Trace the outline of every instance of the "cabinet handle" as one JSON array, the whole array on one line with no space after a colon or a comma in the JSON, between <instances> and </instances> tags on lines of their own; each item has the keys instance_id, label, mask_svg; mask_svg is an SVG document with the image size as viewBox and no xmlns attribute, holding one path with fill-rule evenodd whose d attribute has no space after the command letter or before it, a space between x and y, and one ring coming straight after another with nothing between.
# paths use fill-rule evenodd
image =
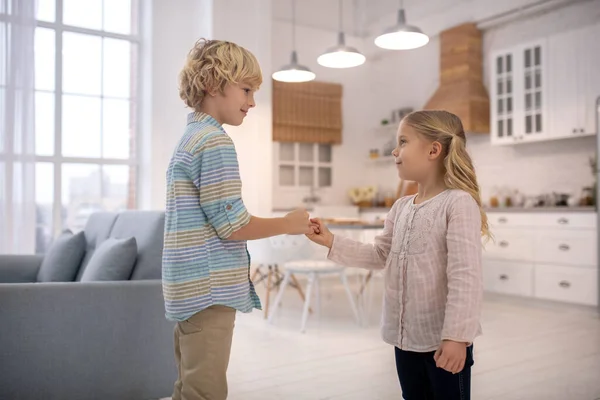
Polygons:
<instances>
[{"instance_id":1,"label":"cabinet handle","mask_svg":"<svg viewBox=\"0 0 600 400\"><path fill-rule=\"evenodd\" d=\"M565 288L569 288L571 286L570 282L566 281L561 281L559 284L560 287Z\"/></svg>"},{"instance_id":2,"label":"cabinet handle","mask_svg":"<svg viewBox=\"0 0 600 400\"><path fill-rule=\"evenodd\" d=\"M583 134L584 132L585 134L585 130L582 128L580 128L579 132Z\"/></svg>"},{"instance_id":3,"label":"cabinet handle","mask_svg":"<svg viewBox=\"0 0 600 400\"><path fill-rule=\"evenodd\" d=\"M576 134L577 133L577 129L575 128L573 128L572 131L573 134Z\"/></svg>"},{"instance_id":4,"label":"cabinet handle","mask_svg":"<svg viewBox=\"0 0 600 400\"><path fill-rule=\"evenodd\" d=\"M566 244L561 244L560 246L559 244L559 249L563 251L567 251L570 250L570 246Z\"/></svg>"},{"instance_id":5,"label":"cabinet handle","mask_svg":"<svg viewBox=\"0 0 600 400\"><path fill-rule=\"evenodd\" d=\"M499 224L500 223L504 223L508 222L507 218L503 217L502 217L498 219Z\"/></svg>"},{"instance_id":6,"label":"cabinet handle","mask_svg":"<svg viewBox=\"0 0 600 400\"><path fill-rule=\"evenodd\" d=\"M500 280L504 280L505 281L509 279L508 275L504 274L500 275L499 278Z\"/></svg>"},{"instance_id":7,"label":"cabinet handle","mask_svg":"<svg viewBox=\"0 0 600 400\"><path fill-rule=\"evenodd\" d=\"M506 241L501 241L500 240L499 245L504 248L508 247L509 243Z\"/></svg>"},{"instance_id":8,"label":"cabinet handle","mask_svg":"<svg viewBox=\"0 0 600 400\"><path fill-rule=\"evenodd\" d=\"M562 224L563 225L568 224L569 220L568 219L563 217L564 218L560 218L557 220L558 224Z\"/></svg>"}]
</instances>

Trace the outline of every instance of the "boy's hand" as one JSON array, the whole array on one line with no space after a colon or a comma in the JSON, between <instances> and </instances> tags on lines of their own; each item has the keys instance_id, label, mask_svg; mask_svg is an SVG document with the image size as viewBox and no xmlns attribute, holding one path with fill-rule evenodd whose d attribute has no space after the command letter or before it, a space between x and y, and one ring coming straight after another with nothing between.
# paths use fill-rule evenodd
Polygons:
<instances>
[{"instance_id":1,"label":"boy's hand","mask_svg":"<svg viewBox=\"0 0 600 400\"><path fill-rule=\"evenodd\" d=\"M434 355L434 359L436 362L436 366L454 374L462 371L463 370L466 358L466 349L467 343L451 341L449 340L443 340L442 343Z\"/></svg>"},{"instance_id":2,"label":"boy's hand","mask_svg":"<svg viewBox=\"0 0 600 400\"><path fill-rule=\"evenodd\" d=\"M333 240L334 236L329 230L322 222L320 219L316 218L310 220L312 227L312 232L306 235L310 240L318 244L326 247L331 248L333 244Z\"/></svg>"},{"instance_id":3,"label":"boy's hand","mask_svg":"<svg viewBox=\"0 0 600 400\"><path fill-rule=\"evenodd\" d=\"M297 209L287 214L284 218L286 220L288 227L288 234L296 235L301 234L308 234L313 232L313 229L309 220L309 215L307 211L303 209Z\"/></svg>"}]
</instances>

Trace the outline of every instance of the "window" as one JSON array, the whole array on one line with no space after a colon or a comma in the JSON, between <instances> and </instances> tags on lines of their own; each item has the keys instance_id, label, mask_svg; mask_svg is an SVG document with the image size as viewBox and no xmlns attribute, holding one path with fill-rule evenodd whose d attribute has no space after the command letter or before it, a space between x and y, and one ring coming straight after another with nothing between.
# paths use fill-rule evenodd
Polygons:
<instances>
[{"instance_id":1,"label":"window","mask_svg":"<svg viewBox=\"0 0 600 400\"><path fill-rule=\"evenodd\" d=\"M332 145L328 144L285 142L276 142L277 182L279 187L299 187L322 188L332 186Z\"/></svg>"},{"instance_id":2,"label":"window","mask_svg":"<svg viewBox=\"0 0 600 400\"><path fill-rule=\"evenodd\" d=\"M139 35L138 30L139 0L38 0L35 40L35 189L36 215L35 252L44 252L53 236L65 229L82 230L91 213L99 211L118 211L136 207L136 150ZM0 6L0 25L11 24L10 9ZM5 150L0 143L0 165Z\"/></svg>"}]
</instances>

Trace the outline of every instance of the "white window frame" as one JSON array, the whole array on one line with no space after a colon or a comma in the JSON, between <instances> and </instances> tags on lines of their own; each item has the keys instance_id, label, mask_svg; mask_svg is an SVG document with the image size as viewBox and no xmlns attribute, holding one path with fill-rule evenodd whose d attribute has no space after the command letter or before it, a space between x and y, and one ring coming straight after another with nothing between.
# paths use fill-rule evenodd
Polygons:
<instances>
[{"instance_id":1,"label":"white window frame","mask_svg":"<svg viewBox=\"0 0 600 400\"><path fill-rule=\"evenodd\" d=\"M309 167L313 168L313 188L317 190L326 190L332 188L334 181L334 144L313 143L287 142L284 143L294 145L294 161L280 160L280 151L281 145L285 142L273 142L274 158L274 185L278 190L285 191L305 191L311 189L311 186L304 185L300 185L299 178L299 169L302 167ZM294 167L294 172L295 180L294 185L281 185L279 172L281 166L285 166ZM313 161L300 161L299 156L301 144L310 144L313 148ZM329 186L319 186L319 168L329 168L331 173L331 180ZM331 157L329 162L323 162L319 160L319 145L330 145Z\"/></svg>"},{"instance_id":2,"label":"white window frame","mask_svg":"<svg viewBox=\"0 0 600 400\"><path fill-rule=\"evenodd\" d=\"M143 82L142 75L142 39L140 34L143 30L143 11L149 7L144 5L145 0L137 0L137 10L138 30L133 34L121 34L63 24L63 0L54 0L55 6L55 21L51 22L36 20L36 28L46 28L55 31L55 84L54 91L40 90L35 92L54 93L54 152L53 156L35 155L34 159L35 163L51 163L53 166L54 184L52 220L53 236L57 236L64 228L62 224L62 164L83 164L96 165L100 167L113 165L128 166L134 169L135 183L135 207L139 205L140 181L139 160L142 147L141 128ZM125 40L130 42L137 47L136 71L134 77L136 81L136 91L130 94L136 103L135 112L129 116L136 121L134 128L135 142L134 156L126 159L75 157L62 156L62 99L63 95L62 82L62 62L63 32L70 32L106 38ZM4 162L7 173L12 171L12 166L16 159L12 139L7 134L4 140L4 152L0 152L0 161ZM0 23L14 23L14 17L10 14L0 14ZM105 193L104 182L100 178L100 194ZM35 242L35 228L31 235ZM101 65L101 74L105 66Z\"/></svg>"}]
</instances>

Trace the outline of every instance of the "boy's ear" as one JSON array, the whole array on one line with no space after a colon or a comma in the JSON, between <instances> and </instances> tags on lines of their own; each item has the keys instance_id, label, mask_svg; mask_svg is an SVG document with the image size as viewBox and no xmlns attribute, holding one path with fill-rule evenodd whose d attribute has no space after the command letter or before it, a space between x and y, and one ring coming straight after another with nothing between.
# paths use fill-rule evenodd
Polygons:
<instances>
[{"instance_id":1,"label":"boy's ear","mask_svg":"<svg viewBox=\"0 0 600 400\"><path fill-rule=\"evenodd\" d=\"M207 95L211 97L215 97L218 93L218 88L212 87L213 88L207 87L205 91L205 95Z\"/></svg>"}]
</instances>

